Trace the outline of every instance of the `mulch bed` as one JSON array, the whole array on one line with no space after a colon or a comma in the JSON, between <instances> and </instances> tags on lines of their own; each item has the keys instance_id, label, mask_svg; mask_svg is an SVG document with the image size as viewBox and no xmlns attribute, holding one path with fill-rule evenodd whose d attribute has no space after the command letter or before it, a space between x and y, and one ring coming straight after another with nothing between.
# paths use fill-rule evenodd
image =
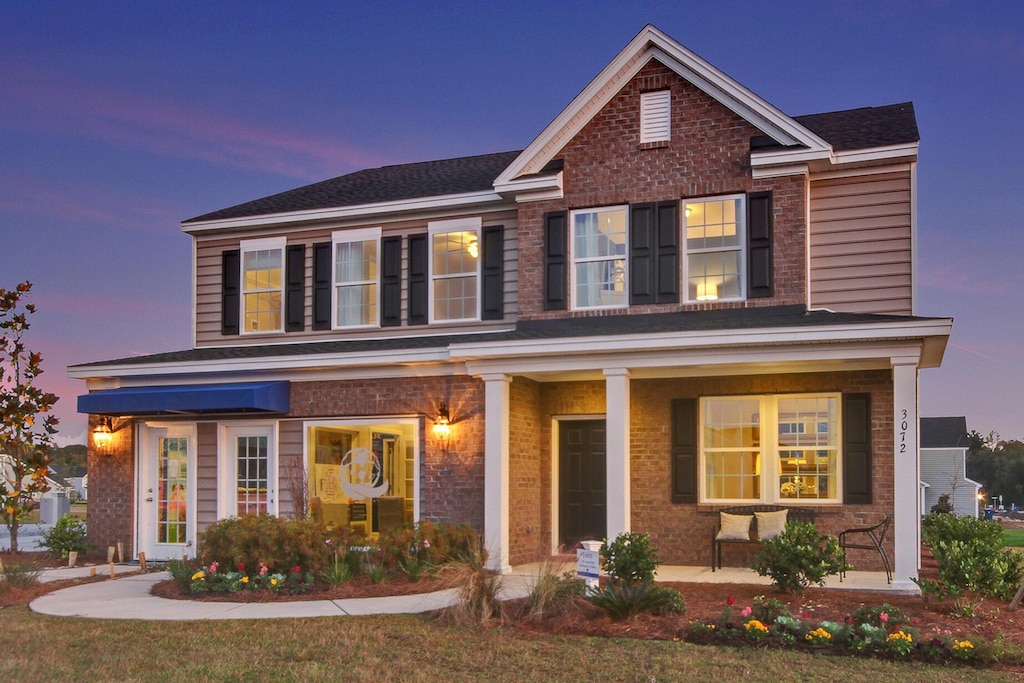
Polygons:
<instances>
[{"instance_id":1,"label":"mulch bed","mask_svg":"<svg viewBox=\"0 0 1024 683\"><path fill-rule=\"evenodd\" d=\"M252 603L321 600L334 600L350 598L381 597L427 593L442 590L448 587L441 579L426 577L414 582L404 577L397 577L380 584L374 583L367 577L356 577L339 586L317 590L307 593L292 594L265 590L249 590L227 593L193 593L184 589L175 581L165 581L155 584L150 593L161 598L215 602L237 602Z\"/></svg>"}]
</instances>

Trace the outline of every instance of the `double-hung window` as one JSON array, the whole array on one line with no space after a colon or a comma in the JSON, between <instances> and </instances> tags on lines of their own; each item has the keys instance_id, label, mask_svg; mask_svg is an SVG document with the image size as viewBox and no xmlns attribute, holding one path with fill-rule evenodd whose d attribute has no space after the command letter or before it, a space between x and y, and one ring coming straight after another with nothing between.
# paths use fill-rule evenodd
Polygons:
<instances>
[{"instance_id":1,"label":"double-hung window","mask_svg":"<svg viewBox=\"0 0 1024 683\"><path fill-rule=\"evenodd\" d=\"M744 195L727 196L684 201L683 213L685 241L685 275L687 282L687 301L694 302L744 299L746 290L745 277L746 208Z\"/></svg>"},{"instance_id":2,"label":"double-hung window","mask_svg":"<svg viewBox=\"0 0 1024 683\"><path fill-rule=\"evenodd\" d=\"M430 262L430 322L471 321L480 319L480 287L481 219L479 217L431 222L428 226L431 253Z\"/></svg>"},{"instance_id":3,"label":"double-hung window","mask_svg":"<svg viewBox=\"0 0 1024 683\"><path fill-rule=\"evenodd\" d=\"M243 241L240 245L241 257L241 274L243 333L283 332L282 318L283 290L283 272L285 237Z\"/></svg>"},{"instance_id":4,"label":"double-hung window","mask_svg":"<svg viewBox=\"0 0 1024 683\"><path fill-rule=\"evenodd\" d=\"M709 397L701 399L700 438L701 469L703 473L702 500L708 502L838 502L840 495L840 395L824 394L780 395L735 397Z\"/></svg>"},{"instance_id":5,"label":"double-hung window","mask_svg":"<svg viewBox=\"0 0 1024 683\"><path fill-rule=\"evenodd\" d=\"M332 234L333 258L333 272L334 328L344 328L375 326L379 325L379 258L381 230L376 228L361 230L339 231Z\"/></svg>"},{"instance_id":6,"label":"double-hung window","mask_svg":"<svg viewBox=\"0 0 1024 683\"><path fill-rule=\"evenodd\" d=\"M572 299L574 309L624 307L628 305L627 268L627 252L628 206L620 206L596 209L571 211L571 229L570 246L572 262Z\"/></svg>"}]
</instances>

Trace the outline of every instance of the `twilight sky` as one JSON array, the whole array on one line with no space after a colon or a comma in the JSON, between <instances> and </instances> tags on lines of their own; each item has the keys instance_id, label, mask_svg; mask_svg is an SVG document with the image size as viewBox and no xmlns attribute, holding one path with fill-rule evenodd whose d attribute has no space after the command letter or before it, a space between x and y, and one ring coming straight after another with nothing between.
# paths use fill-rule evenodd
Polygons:
<instances>
[{"instance_id":1,"label":"twilight sky","mask_svg":"<svg viewBox=\"0 0 1024 683\"><path fill-rule=\"evenodd\" d=\"M76 414L76 398L86 386L65 376L66 365L191 347L190 240L178 227L182 219L362 168L524 148L643 26L652 23L785 112L796 115L913 100L921 133L919 176L918 314L956 318L942 368L922 371L922 416L967 416L968 428L1024 440L1024 296L1020 291L1024 250L1024 9L1018 1L703 2L435 2L229 3L63 2L4 0L0 14L0 288L31 280L37 307L27 344L44 355L43 387L60 395L61 443L85 443L85 416Z\"/></svg>"}]
</instances>

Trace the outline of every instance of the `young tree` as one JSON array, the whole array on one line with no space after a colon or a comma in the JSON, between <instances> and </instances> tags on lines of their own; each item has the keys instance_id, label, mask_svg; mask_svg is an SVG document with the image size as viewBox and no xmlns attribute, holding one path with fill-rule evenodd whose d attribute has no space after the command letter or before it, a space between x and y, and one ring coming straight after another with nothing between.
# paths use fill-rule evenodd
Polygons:
<instances>
[{"instance_id":1,"label":"young tree","mask_svg":"<svg viewBox=\"0 0 1024 683\"><path fill-rule=\"evenodd\" d=\"M25 281L12 290L0 289L0 454L6 454L3 474L0 478L0 514L10 533L11 552L18 552L18 529L34 503L34 497L47 491L49 487L46 481L50 452L54 445L53 438L58 420L51 412L58 397L35 386L36 379L43 372L41 355L26 348L22 338L29 328L28 315L35 312L35 305L21 302L31 289L31 283Z\"/></svg>"}]
</instances>

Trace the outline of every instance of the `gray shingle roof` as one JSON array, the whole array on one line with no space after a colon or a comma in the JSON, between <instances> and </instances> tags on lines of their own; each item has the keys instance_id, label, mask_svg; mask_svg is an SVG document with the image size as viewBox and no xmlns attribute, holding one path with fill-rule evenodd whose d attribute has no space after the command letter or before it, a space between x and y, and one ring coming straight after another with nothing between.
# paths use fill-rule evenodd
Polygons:
<instances>
[{"instance_id":1,"label":"gray shingle roof","mask_svg":"<svg viewBox=\"0 0 1024 683\"><path fill-rule=\"evenodd\" d=\"M965 417L926 417L920 419L920 448L968 448L968 435Z\"/></svg>"},{"instance_id":2,"label":"gray shingle roof","mask_svg":"<svg viewBox=\"0 0 1024 683\"><path fill-rule=\"evenodd\" d=\"M519 150L499 153L387 166L358 171L198 216L182 222L185 226L200 222L352 206L491 190L495 179L519 155ZM871 107L794 117L798 122L829 142L836 151L877 147L918 141L919 137L912 102L876 107Z\"/></svg>"},{"instance_id":3,"label":"gray shingle roof","mask_svg":"<svg viewBox=\"0 0 1024 683\"><path fill-rule=\"evenodd\" d=\"M384 339L340 340L190 349L81 364L72 367L148 365L152 364L206 362L241 359L297 357L311 355L377 352L390 350L441 349L458 343L502 343L533 340L674 332L680 333L721 330L725 333L731 330L897 322L923 318L893 315L838 313L822 310L808 311L803 305L635 315L616 315L528 321L520 321L513 330L501 332L419 336L397 336Z\"/></svg>"}]
</instances>

